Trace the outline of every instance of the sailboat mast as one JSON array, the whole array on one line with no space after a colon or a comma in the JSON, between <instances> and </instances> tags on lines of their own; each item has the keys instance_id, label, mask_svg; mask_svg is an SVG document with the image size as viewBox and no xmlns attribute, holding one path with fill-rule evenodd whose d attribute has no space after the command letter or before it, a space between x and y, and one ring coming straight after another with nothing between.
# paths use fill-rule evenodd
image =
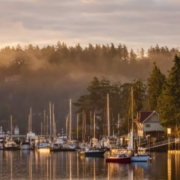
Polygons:
<instances>
[{"instance_id":1,"label":"sailboat mast","mask_svg":"<svg viewBox=\"0 0 180 180\"><path fill-rule=\"evenodd\" d=\"M118 135L120 135L120 113L118 113Z\"/></svg>"},{"instance_id":2,"label":"sailboat mast","mask_svg":"<svg viewBox=\"0 0 180 180\"><path fill-rule=\"evenodd\" d=\"M107 95L107 124L108 136L110 136L110 124L109 111L109 92Z\"/></svg>"},{"instance_id":3,"label":"sailboat mast","mask_svg":"<svg viewBox=\"0 0 180 180\"><path fill-rule=\"evenodd\" d=\"M132 132L131 130L132 136L132 147L134 150L134 124L133 126L134 118L134 97L133 86L131 86L131 112L132 110L131 114L132 118L131 116L132 120Z\"/></svg>"},{"instance_id":4,"label":"sailboat mast","mask_svg":"<svg viewBox=\"0 0 180 180\"><path fill-rule=\"evenodd\" d=\"M84 109L82 112L82 142L84 142Z\"/></svg>"},{"instance_id":5,"label":"sailboat mast","mask_svg":"<svg viewBox=\"0 0 180 180\"><path fill-rule=\"evenodd\" d=\"M54 107L54 103L53 105L53 110L52 108L53 113L52 111L53 124L53 137L56 138L56 125L55 116Z\"/></svg>"},{"instance_id":6,"label":"sailboat mast","mask_svg":"<svg viewBox=\"0 0 180 180\"><path fill-rule=\"evenodd\" d=\"M68 127L69 122L68 124L69 120L69 116L68 118L69 115L67 115L66 118L66 133L68 138L69 136L69 130L68 132L69 126Z\"/></svg>"},{"instance_id":7,"label":"sailboat mast","mask_svg":"<svg viewBox=\"0 0 180 180\"><path fill-rule=\"evenodd\" d=\"M30 123L29 121L30 127L29 126L30 130L31 132L32 130L32 106L30 109Z\"/></svg>"},{"instance_id":8,"label":"sailboat mast","mask_svg":"<svg viewBox=\"0 0 180 180\"><path fill-rule=\"evenodd\" d=\"M43 127L44 135L46 135L46 121L45 123L46 117L46 111L44 109L44 126Z\"/></svg>"},{"instance_id":9,"label":"sailboat mast","mask_svg":"<svg viewBox=\"0 0 180 180\"><path fill-rule=\"evenodd\" d=\"M77 141L78 139L78 130L79 132L78 126L79 128L78 124L79 126L79 114L77 114Z\"/></svg>"},{"instance_id":10,"label":"sailboat mast","mask_svg":"<svg viewBox=\"0 0 180 180\"><path fill-rule=\"evenodd\" d=\"M41 137L42 135L42 131L43 125L41 121L41 123Z\"/></svg>"},{"instance_id":11,"label":"sailboat mast","mask_svg":"<svg viewBox=\"0 0 180 180\"><path fill-rule=\"evenodd\" d=\"M28 132L32 131L30 129L30 118L31 118L29 113L28 118Z\"/></svg>"},{"instance_id":12,"label":"sailboat mast","mask_svg":"<svg viewBox=\"0 0 180 180\"><path fill-rule=\"evenodd\" d=\"M12 140L12 114L10 117L10 140Z\"/></svg>"},{"instance_id":13,"label":"sailboat mast","mask_svg":"<svg viewBox=\"0 0 180 180\"><path fill-rule=\"evenodd\" d=\"M131 114L132 118L131 116L132 120L132 132L133 134L133 129L134 129L133 125L134 115L133 113L134 109L134 98L133 87L131 85L131 109L132 107L131 112L132 110Z\"/></svg>"},{"instance_id":14,"label":"sailboat mast","mask_svg":"<svg viewBox=\"0 0 180 180\"><path fill-rule=\"evenodd\" d=\"M94 124L94 139L95 137L95 112L93 116Z\"/></svg>"},{"instance_id":15,"label":"sailboat mast","mask_svg":"<svg viewBox=\"0 0 180 180\"><path fill-rule=\"evenodd\" d=\"M54 110L54 102L52 105L52 129L53 133L52 131L53 137L55 137L55 123Z\"/></svg>"},{"instance_id":16,"label":"sailboat mast","mask_svg":"<svg viewBox=\"0 0 180 180\"><path fill-rule=\"evenodd\" d=\"M72 122L71 123L72 119L72 114L71 110L72 112L71 104L71 100L70 98L69 105L69 140L71 140L71 124Z\"/></svg>"},{"instance_id":17,"label":"sailboat mast","mask_svg":"<svg viewBox=\"0 0 180 180\"><path fill-rule=\"evenodd\" d=\"M49 124L50 128L49 126L50 130L50 139L51 141L52 133L51 125L52 126L51 122L52 124L51 119L51 102L49 102L49 114L50 126Z\"/></svg>"}]
</instances>

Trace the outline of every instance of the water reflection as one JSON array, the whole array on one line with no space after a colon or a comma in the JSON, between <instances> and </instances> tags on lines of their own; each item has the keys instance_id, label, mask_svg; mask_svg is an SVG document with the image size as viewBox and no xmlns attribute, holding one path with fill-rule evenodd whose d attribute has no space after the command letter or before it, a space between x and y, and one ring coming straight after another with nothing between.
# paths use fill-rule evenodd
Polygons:
<instances>
[{"instance_id":1,"label":"water reflection","mask_svg":"<svg viewBox=\"0 0 180 180\"><path fill-rule=\"evenodd\" d=\"M172 155L168 154L167 161L167 170L168 176L168 180L171 180L171 156Z\"/></svg>"},{"instance_id":2,"label":"water reflection","mask_svg":"<svg viewBox=\"0 0 180 180\"><path fill-rule=\"evenodd\" d=\"M135 163L135 162L131 163L134 175L133 173L133 179L135 179L142 180L146 178L145 171L148 170L149 166L150 168L150 163L146 162L136 162L137 163Z\"/></svg>"},{"instance_id":3,"label":"water reflection","mask_svg":"<svg viewBox=\"0 0 180 180\"><path fill-rule=\"evenodd\" d=\"M180 175L179 168L180 170L180 154L155 153L152 162L132 163L127 164L111 163L106 163L104 158L93 158L81 156L76 152L45 152L22 150L24 151L0 151L0 179L7 180L20 180L24 179L33 180L56 180L60 179L73 180L79 179L84 180L88 179L93 180L99 180L103 179L112 180L127 179L125 180L163 179L174 180L179 179Z\"/></svg>"},{"instance_id":4,"label":"water reflection","mask_svg":"<svg viewBox=\"0 0 180 180\"><path fill-rule=\"evenodd\" d=\"M179 151L178 153L174 153L172 154L168 153L167 156L167 172L168 180L174 180L179 179L180 175L179 168L180 170L180 156Z\"/></svg>"}]
</instances>

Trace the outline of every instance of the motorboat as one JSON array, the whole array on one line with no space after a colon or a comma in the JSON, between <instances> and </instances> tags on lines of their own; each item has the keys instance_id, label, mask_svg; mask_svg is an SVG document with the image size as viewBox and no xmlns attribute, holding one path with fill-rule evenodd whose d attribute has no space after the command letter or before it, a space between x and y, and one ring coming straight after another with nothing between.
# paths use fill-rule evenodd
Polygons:
<instances>
[{"instance_id":1,"label":"motorboat","mask_svg":"<svg viewBox=\"0 0 180 180\"><path fill-rule=\"evenodd\" d=\"M55 142L56 143L51 144L50 149L52 151L61 151L63 146L62 145Z\"/></svg>"},{"instance_id":2,"label":"motorboat","mask_svg":"<svg viewBox=\"0 0 180 180\"><path fill-rule=\"evenodd\" d=\"M4 149L3 145L4 144L0 142L0 150L3 150Z\"/></svg>"},{"instance_id":3,"label":"motorboat","mask_svg":"<svg viewBox=\"0 0 180 180\"><path fill-rule=\"evenodd\" d=\"M47 140L43 137L37 137L39 138L35 140L35 149L50 149L51 142Z\"/></svg>"},{"instance_id":4,"label":"motorboat","mask_svg":"<svg viewBox=\"0 0 180 180\"><path fill-rule=\"evenodd\" d=\"M84 154L84 152L85 150L90 148L90 144L86 142L87 143L83 142L84 143L80 143L79 148L75 149L82 154Z\"/></svg>"},{"instance_id":5,"label":"motorboat","mask_svg":"<svg viewBox=\"0 0 180 180\"><path fill-rule=\"evenodd\" d=\"M30 150L34 149L34 148L31 142L29 142L31 141L27 139L20 144L20 149L23 150Z\"/></svg>"},{"instance_id":6,"label":"motorboat","mask_svg":"<svg viewBox=\"0 0 180 180\"><path fill-rule=\"evenodd\" d=\"M37 149L50 149L50 143L48 142L38 142L35 147Z\"/></svg>"},{"instance_id":7,"label":"motorboat","mask_svg":"<svg viewBox=\"0 0 180 180\"><path fill-rule=\"evenodd\" d=\"M68 144L64 144L62 147L62 151L76 151L76 145L75 145L71 143L66 143Z\"/></svg>"},{"instance_id":8,"label":"motorboat","mask_svg":"<svg viewBox=\"0 0 180 180\"><path fill-rule=\"evenodd\" d=\"M132 162L147 162L147 161L152 159L150 154L145 151L146 149L142 147L139 147L138 150L138 152L133 155L132 154L131 161Z\"/></svg>"},{"instance_id":9,"label":"motorboat","mask_svg":"<svg viewBox=\"0 0 180 180\"><path fill-rule=\"evenodd\" d=\"M85 150L82 150L81 149L80 154L84 154L85 156L92 157L104 157L104 152L105 154L106 150L97 149L93 148L88 149L87 147Z\"/></svg>"},{"instance_id":10,"label":"motorboat","mask_svg":"<svg viewBox=\"0 0 180 180\"><path fill-rule=\"evenodd\" d=\"M51 143L51 145L50 150L53 151L59 151L63 148L63 144L65 144L64 139L61 137L59 137Z\"/></svg>"},{"instance_id":11,"label":"motorboat","mask_svg":"<svg viewBox=\"0 0 180 180\"><path fill-rule=\"evenodd\" d=\"M146 162L151 159L151 156L147 154L136 154L131 157L131 162Z\"/></svg>"},{"instance_id":12,"label":"motorboat","mask_svg":"<svg viewBox=\"0 0 180 180\"><path fill-rule=\"evenodd\" d=\"M3 150L19 150L19 145L17 145L14 141L10 139L11 140L6 141L4 144Z\"/></svg>"},{"instance_id":13,"label":"motorboat","mask_svg":"<svg viewBox=\"0 0 180 180\"><path fill-rule=\"evenodd\" d=\"M126 153L118 153L114 155L112 155L106 158L106 162L110 162L121 163L130 163L131 161L131 155Z\"/></svg>"}]
</instances>

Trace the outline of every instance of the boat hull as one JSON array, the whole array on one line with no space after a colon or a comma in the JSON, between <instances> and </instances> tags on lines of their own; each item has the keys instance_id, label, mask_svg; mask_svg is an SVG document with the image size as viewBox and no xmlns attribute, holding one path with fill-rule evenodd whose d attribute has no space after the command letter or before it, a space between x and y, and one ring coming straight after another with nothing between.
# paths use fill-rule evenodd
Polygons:
<instances>
[{"instance_id":1,"label":"boat hull","mask_svg":"<svg viewBox=\"0 0 180 180\"><path fill-rule=\"evenodd\" d=\"M131 162L147 162L150 158L150 156L146 155L148 156L144 155L145 156L141 155L137 156L139 155L135 156L132 156L131 158Z\"/></svg>"},{"instance_id":2,"label":"boat hull","mask_svg":"<svg viewBox=\"0 0 180 180\"><path fill-rule=\"evenodd\" d=\"M104 155L105 151L101 151L99 152L84 152L85 156L90 157L104 157Z\"/></svg>"},{"instance_id":3,"label":"boat hull","mask_svg":"<svg viewBox=\"0 0 180 180\"><path fill-rule=\"evenodd\" d=\"M21 150L33 150L33 147L29 144L22 144L20 147Z\"/></svg>"},{"instance_id":4,"label":"boat hull","mask_svg":"<svg viewBox=\"0 0 180 180\"><path fill-rule=\"evenodd\" d=\"M21 148L17 147L4 147L3 151L4 150L19 150Z\"/></svg>"},{"instance_id":5,"label":"boat hull","mask_svg":"<svg viewBox=\"0 0 180 180\"><path fill-rule=\"evenodd\" d=\"M106 158L106 162L120 163L130 163L131 161L131 157L118 158L114 157L108 157L110 158Z\"/></svg>"},{"instance_id":6,"label":"boat hull","mask_svg":"<svg viewBox=\"0 0 180 180\"><path fill-rule=\"evenodd\" d=\"M105 150L91 149L87 150L80 150L79 153L88 157L104 157L104 153L107 152Z\"/></svg>"}]
</instances>

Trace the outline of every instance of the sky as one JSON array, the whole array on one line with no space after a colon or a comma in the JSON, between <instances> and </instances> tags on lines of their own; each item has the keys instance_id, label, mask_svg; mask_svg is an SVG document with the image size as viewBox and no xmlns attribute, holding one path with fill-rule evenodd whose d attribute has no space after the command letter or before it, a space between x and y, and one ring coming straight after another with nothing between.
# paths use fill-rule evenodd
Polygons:
<instances>
[{"instance_id":1,"label":"sky","mask_svg":"<svg viewBox=\"0 0 180 180\"><path fill-rule=\"evenodd\" d=\"M176 48L180 46L180 0L0 0L0 48L8 46L16 46L19 44L23 46L30 44L41 47L49 45L56 45L58 41L66 43L69 46L74 46L79 43L81 46L85 47L90 44L94 45L97 44L104 45L113 43L114 45L125 44L128 48L136 50L142 48L146 49L157 44L160 46L174 47Z\"/></svg>"}]
</instances>

